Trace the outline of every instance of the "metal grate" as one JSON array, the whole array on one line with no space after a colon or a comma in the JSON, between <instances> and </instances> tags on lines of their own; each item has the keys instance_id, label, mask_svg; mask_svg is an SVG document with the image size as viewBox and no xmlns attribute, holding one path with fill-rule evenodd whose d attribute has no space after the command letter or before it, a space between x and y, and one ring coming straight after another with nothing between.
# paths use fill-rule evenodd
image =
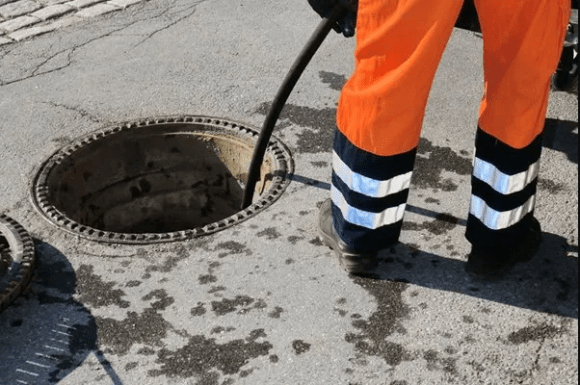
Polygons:
<instances>
[{"instance_id":1,"label":"metal grate","mask_svg":"<svg viewBox=\"0 0 580 385\"><path fill-rule=\"evenodd\" d=\"M22 226L12 219L4 215L0 215L0 313L21 294L26 288L31 279L35 260L34 244L32 239Z\"/></svg>"},{"instance_id":2,"label":"metal grate","mask_svg":"<svg viewBox=\"0 0 580 385\"><path fill-rule=\"evenodd\" d=\"M270 141L263 166L264 171L253 205L240 211L236 195L230 191L230 186L241 192L254 145L259 133L246 125L219 118L200 116L181 116L141 120L107 128L77 140L54 154L42 165L34 181L32 194L35 205L49 221L68 232L91 240L110 243L143 244L177 241L214 233L235 225L254 216L274 203L284 192L294 171L293 160L287 147L276 138ZM210 200L215 184L225 184L231 197L230 201L221 201L210 207L179 206L190 200ZM206 223L197 223L191 219L206 216L208 210L220 210L229 205L229 209ZM105 212L107 194L121 203L115 203L119 207ZM216 178L200 175L204 171L200 164L209 169L221 169ZM210 198L196 197L192 191L197 188ZM174 214L166 207L178 205ZM160 181L161 173L166 173L166 181ZM161 216L171 216L166 224ZM159 218L148 212L157 211ZM175 191L159 191L173 187ZM226 194L220 190L215 194ZM124 197L113 197L118 193Z\"/></svg>"}]
</instances>

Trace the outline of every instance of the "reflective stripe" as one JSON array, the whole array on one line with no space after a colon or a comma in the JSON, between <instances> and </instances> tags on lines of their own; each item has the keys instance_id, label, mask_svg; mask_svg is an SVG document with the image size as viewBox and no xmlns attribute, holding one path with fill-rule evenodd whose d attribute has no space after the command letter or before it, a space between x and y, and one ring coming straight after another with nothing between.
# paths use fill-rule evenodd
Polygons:
<instances>
[{"instance_id":1,"label":"reflective stripe","mask_svg":"<svg viewBox=\"0 0 580 385\"><path fill-rule=\"evenodd\" d=\"M539 161L530 166L528 170L511 176L503 173L492 164L483 160L476 158L473 172L474 176L489 185L495 190L503 195L507 195L524 190L528 185L538 177L539 171Z\"/></svg>"},{"instance_id":2,"label":"reflective stripe","mask_svg":"<svg viewBox=\"0 0 580 385\"><path fill-rule=\"evenodd\" d=\"M535 206L536 196L532 196L525 204L516 209L504 212L499 212L491 208L480 198L472 194L470 213L480 220L484 225L492 230L498 230L505 229L514 225L521 221L526 215L533 211Z\"/></svg>"},{"instance_id":3,"label":"reflective stripe","mask_svg":"<svg viewBox=\"0 0 580 385\"><path fill-rule=\"evenodd\" d=\"M333 156L333 168L337 176L353 191L370 197L381 198L400 192L409 188L411 182L412 172L397 176L386 181L381 181L366 177L352 171L340 158L338 154L334 151Z\"/></svg>"},{"instance_id":4,"label":"reflective stripe","mask_svg":"<svg viewBox=\"0 0 580 385\"><path fill-rule=\"evenodd\" d=\"M353 224L373 230L395 223L402 220L405 212L406 204L402 204L396 207L390 208L380 213L372 213L357 209L349 205L340 191L334 186L332 188L332 201L340 210L346 221Z\"/></svg>"}]
</instances>

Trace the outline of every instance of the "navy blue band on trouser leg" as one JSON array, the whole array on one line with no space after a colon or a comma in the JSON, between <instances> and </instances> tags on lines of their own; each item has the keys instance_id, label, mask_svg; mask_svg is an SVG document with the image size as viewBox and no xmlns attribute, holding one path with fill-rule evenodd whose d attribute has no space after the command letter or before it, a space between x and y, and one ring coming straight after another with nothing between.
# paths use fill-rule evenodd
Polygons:
<instances>
[{"instance_id":1,"label":"navy blue band on trouser leg","mask_svg":"<svg viewBox=\"0 0 580 385\"><path fill-rule=\"evenodd\" d=\"M416 154L416 149L406 153L392 156L377 156L354 146L341 132L337 130L334 143L332 189L333 213L333 223L339 236L351 250L359 252L374 252L385 248L397 242L401 232L403 216L409 192L409 187Z\"/></svg>"},{"instance_id":2,"label":"navy blue band on trouser leg","mask_svg":"<svg viewBox=\"0 0 580 385\"><path fill-rule=\"evenodd\" d=\"M522 149L515 149L503 143L478 128L476 139L476 151L472 181L472 193L471 206L467 224L466 237L474 247L492 249L500 251L519 246L529 230L534 215L541 150L541 134L531 144Z\"/></svg>"}]
</instances>

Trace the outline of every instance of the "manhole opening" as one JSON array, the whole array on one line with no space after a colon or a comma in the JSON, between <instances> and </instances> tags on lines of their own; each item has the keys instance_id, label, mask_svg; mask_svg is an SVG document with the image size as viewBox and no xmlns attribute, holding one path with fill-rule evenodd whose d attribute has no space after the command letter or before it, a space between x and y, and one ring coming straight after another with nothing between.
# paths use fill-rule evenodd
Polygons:
<instances>
[{"instance_id":1,"label":"manhole opening","mask_svg":"<svg viewBox=\"0 0 580 385\"><path fill-rule=\"evenodd\" d=\"M34 201L42 213L55 224L71 232L99 241L129 243L147 243L177 240L210 233L227 228L256 214L275 202L285 190L293 170L293 163L288 149L276 139L272 139L262 165L261 179L257 186L253 205L245 210L240 210L245 180L258 134L257 130L238 123L216 118L189 116L144 120L107 129L78 140L55 154L41 167L34 184Z\"/></svg>"}]
</instances>

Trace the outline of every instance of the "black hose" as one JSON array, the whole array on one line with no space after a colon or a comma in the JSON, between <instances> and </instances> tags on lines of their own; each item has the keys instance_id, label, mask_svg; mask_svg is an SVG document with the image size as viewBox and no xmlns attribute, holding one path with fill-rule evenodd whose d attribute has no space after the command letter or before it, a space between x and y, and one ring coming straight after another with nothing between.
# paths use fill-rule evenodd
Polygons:
<instances>
[{"instance_id":1,"label":"black hose","mask_svg":"<svg viewBox=\"0 0 580 385\"><path fill-rule=\"evenodd\" d=\"M241 209L243 210L251 206L256 184L260 178L260 171L264 156L270 140L273 130L281 112L288 98L303 72L308 64L338 20L348 11L338 4L333 9L329 17L322 20L289 71L274 100L264 123L254 151L253 157L250 165Z\"/></svg>"}]
</instances>

